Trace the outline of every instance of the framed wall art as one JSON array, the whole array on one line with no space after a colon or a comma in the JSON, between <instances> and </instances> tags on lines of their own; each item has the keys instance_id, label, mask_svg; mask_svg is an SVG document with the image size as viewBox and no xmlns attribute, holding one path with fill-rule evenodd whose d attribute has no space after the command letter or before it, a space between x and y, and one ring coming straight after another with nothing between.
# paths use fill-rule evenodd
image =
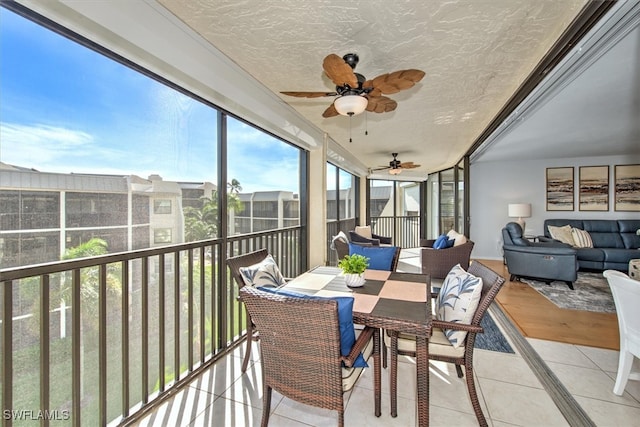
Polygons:
<instances>
[{"instance_id":1,"label":"framed wall art","mask_svg":"<svg viewBox=\"0 0 640 427\"><path fill-rule=\"evenodd\" d=\"M615 165L615 211L640 211L640 164L634 165Z\"/></svg>"},{"instance_id":2,"label":"framed wall art","mask_svg":"<svg viewBox=\"0 0 640 427\"><path fill-rule=\"evenodd\" d=\"M609 211L609 166L584 166L579 168L579 211Z\"/></svg>"},{"instance_id":3,"label":"framed wall art","mask_svg":"<svg viewBox=\"0 0 640 427\"><path fill-rule=\"evenodd\" d=\"M574 211L574 167L558 167L556 168L546 168L546 211Z\"/></svg>"}]
</instances>

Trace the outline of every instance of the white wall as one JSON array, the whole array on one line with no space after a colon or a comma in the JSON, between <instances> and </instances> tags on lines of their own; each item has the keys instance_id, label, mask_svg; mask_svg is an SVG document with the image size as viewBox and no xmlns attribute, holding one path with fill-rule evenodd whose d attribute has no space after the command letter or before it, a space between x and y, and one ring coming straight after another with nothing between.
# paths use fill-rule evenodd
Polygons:
<instances>
[{"instance_id":1,"label":"white wall","mask_svg":"<svg viewBox=\"0 0 640 427\"><path fill-rule=\"evenodd\" d=\"M640 212L618 212L614 210L614 165L629 164L640 164L640 155L616 156L582 158L529 160L502 162L478 162L470 165L470 238L476 243L471 257L483 259L502 259L502 244L501 231L505 224L513 220L507 216L507 204L512 203L532 203L532 218L526 218L526 234L542 235L544 219L549 218L596 219L640 219ZM579 211L578 202L578 166L596 166L609 164L609 212L587 212ZM546 211L546 167L574 167L574 211Z\"/></svg>"}]
</instances>

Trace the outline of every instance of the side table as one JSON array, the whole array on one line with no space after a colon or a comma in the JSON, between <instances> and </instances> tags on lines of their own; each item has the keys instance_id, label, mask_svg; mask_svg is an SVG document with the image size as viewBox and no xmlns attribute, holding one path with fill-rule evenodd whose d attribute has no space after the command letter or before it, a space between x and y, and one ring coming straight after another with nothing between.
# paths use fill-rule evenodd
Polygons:
<instances>
[{"instance_id":1,"label":"side table","mask_svg":"<svg viewBox=\"0 0 640 427\"><path fill-rule=\"evenodd\" d=\"M640 259L633 259L629 261L629 269L628 274L630 278L640 281Z\"/></svg>"}]
</instances>

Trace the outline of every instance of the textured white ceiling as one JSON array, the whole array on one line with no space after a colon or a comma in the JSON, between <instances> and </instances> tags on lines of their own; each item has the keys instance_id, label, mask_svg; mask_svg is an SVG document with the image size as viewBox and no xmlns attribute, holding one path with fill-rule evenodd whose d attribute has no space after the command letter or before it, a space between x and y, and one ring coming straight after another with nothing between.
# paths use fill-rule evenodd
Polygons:
<instances>
[{"instance_id":1,"label":"textured white ceiling","mask_svg":"<svg viewBox=\"0 0 640 427\"><path fill-rule=\"evenodd\" d=\"M386 165L391 158L390 152L399 152L399 160L420 163L422 167L402 174L420 176L453 165L459 160L579 12L587 0L365 0L361 1L343 0L302 1L298 0L158 0L162 5L274 93L282 91L334 91L334 87L322 70L322 59L330 53L343 54L354 52L361 58L356 70L370 79L381 74L402 69L417 68L426 72L424 79L413 88L388 96L399 102L396 111L380 114L368 113L350 118L342 116L323 119L322 114L333 98L302 99L279 95L283 100L369 167Z\"/></svg>"}]
</instances>

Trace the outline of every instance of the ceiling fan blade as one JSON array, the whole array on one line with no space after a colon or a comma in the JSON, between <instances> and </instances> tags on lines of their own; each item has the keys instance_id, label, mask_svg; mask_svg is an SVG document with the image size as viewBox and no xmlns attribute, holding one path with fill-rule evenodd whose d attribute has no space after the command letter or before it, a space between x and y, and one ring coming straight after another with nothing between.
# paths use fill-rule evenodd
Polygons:
<instances>
[{"instance_id":1,"label":"ceiling fan blade","mask_svg":"<svg viewBox=\"0 0 640 427\"><path fill-rule=\"evenodd\" d=\"M310 98L314 98L330 96L337 96L337 92L314 92L294 91L283 91L279 93L286 95L296 97Z\"/></svg>"},{"instance_id":2,"label":"ceiling fan blade","mask_svg":"<svg viewBox=\"0 0 640 427\"><path fill-rule=\"evenodd\" d=\"M376 171L385 170L391 168L388 166L383 166L385 167L371 168L370 171L372 172Z\"/></svg>"},{"instance_id":3,"label":"ceiling fan blade","mask_svg":"<svg viewBox=\"0 0 640 427\"><path fill-rule=\"evenodd\" d=\"M335 54L330 54L323 60L323 67L327 75L336 85L341 87L346 84L353 88L358 88L358 82L351 66L346 63L344 59Z\"/></svg>"},{"instance_id":4,"label":"ceiling fan blade","mask_svg":"<svg viewBox=\"0 0 640 427\"><path fill-rule=\"evenodd\" d=\"M334 104L333 103L323 112L322 116L326 118L333 117L339 115L339 114L335 108Z\"/></svg>"},{"instance_id":5,"label":"ceiling fan blade","mask_svg":"<svg viewBox=\"0 0 640 427\"><path fill-rule=\"evenodd\" d=\"M381 75L375 78L370 82L375 91L378 90L383 94L392 94L412 87L426 75L422 70L410 69L408 70L401 70Z\"/></svg>"},{"instance_id":6,"label":"ceiling fan blade","mask_svg":"<svg viewBox=\"0 0 640 427\"><path fill-rule=\"evenodd\" d=\"M367 97L377 97L382 95L382 93L379 89L374 87L373 82L372 80L368 80L363 83L363 89L367 89L368 91Z\"/></svg>"},{"instance_id":7,"label":"ceiling fan blade","mask_svg":"<svg viewBox=\"0 0 640 427\"><path fill-rule=\"evenodd\" d=\"M389 112L395 110L397 107L397 102L390 98L383 96L379 96L375 97L370 97L367 105L366 110L371 112L380 113Z\"/></svg>"},{"instance_id":8,"label":"ceiling fan blade","mask_svg":"<svg viewBox=\"0 0 640 427\"><path fill-rule=\"evenodd\" d=\"M400 168L406 169L410 169L419 167L422 165L416 164L415 164L412 162L403 162L400 164Z\"/></svg>"}]
</instances>

